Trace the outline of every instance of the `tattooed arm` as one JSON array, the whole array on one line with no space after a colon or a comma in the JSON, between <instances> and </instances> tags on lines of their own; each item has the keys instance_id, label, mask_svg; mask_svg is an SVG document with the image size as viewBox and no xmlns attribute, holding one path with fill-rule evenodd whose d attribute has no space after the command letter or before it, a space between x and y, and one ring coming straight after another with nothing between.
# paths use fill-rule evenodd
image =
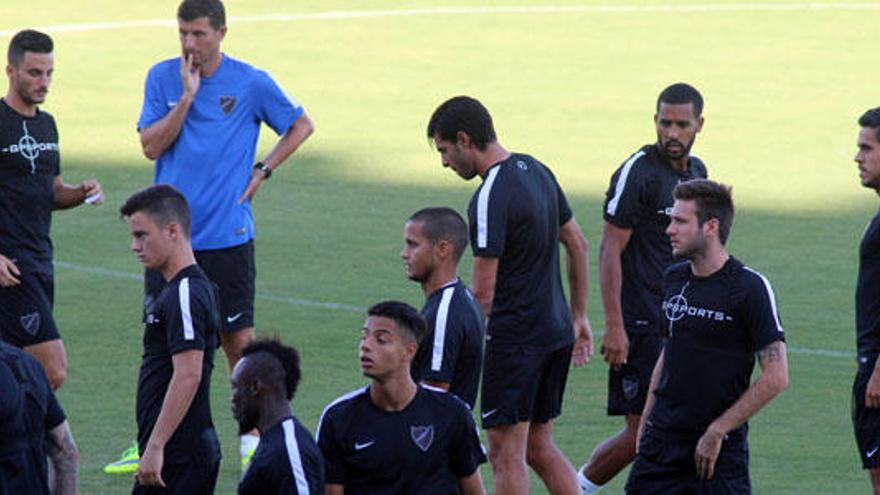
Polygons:
<instances>
[{"instance_id":1,"label":"tattooed arm","mask_svg":"<svg viewBox=\"0 0 880 495\"><path fill-rule=\"evenodd\" d=\"M79 469L79 454L70 429L69 424L66 420L47 433L46 442L46 452L51 461L52 472L54 476L50 479L51 491L54 495L72 495L77 493Z\"/></svg>"},{"instance_id":2,"label":"tattooed arm","mask_svg":"<svg viewBox=\"0 0 880 495\"><path fill-rule=\"evenodd\" d=\"M738 400L710 425L699 441L695 453L695 457L698 475L704 479L710 479L714 472L714 465L720 451L724 436L744 423L787 387L788 381L788 370L786 354L786 347L784 341L776 341L762 348L757 354L761 370L760 376L745 392Z\"/></svg>"}]
</instances>

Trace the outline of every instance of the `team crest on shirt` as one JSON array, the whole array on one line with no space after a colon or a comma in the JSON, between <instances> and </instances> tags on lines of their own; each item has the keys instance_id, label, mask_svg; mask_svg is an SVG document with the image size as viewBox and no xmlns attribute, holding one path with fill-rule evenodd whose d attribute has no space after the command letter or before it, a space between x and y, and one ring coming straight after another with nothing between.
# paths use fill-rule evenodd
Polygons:
<instances>
[{"instance_id":1,"label":"team crest on shirt","mask_svg":"<svg viewBox=\"0 0 880 495\"><path fill-rule=\"evenodd\" d=\"M219 101L220 106L224 113L228 115L234 108L236 104L236 97L231 95L226 96L220 96Z\"/></svg>"},{"instance_id":2,"label":"team crest on shirt","mask_svg":"<svg viewBox=\"0 0 880 495\"><path fill-rule=\"evenodd\" d=\"M427 452L433 442L434 436L434 428L432 424L427 426L411 426L410 431L412 440L423 452Z\"/></svg>"},{"instance_id":3,"label":"team crest on shirt","mask_svg":"<svg viewBox=\"0 0 880 495\"><path fill-rule=\"evenodd\" d=\"M31 335L35 336L40 326L40 316L39 312L34 312L20 317L20 322L25 331Z\"/></svg>"}]
</instances>

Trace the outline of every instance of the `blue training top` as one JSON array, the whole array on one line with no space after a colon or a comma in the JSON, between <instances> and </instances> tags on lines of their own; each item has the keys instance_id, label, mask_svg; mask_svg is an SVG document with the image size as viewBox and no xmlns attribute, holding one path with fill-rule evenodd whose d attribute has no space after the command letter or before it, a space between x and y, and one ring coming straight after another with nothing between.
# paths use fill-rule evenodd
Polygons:
<instances>
[{"instance_id":1,"label":"blue training top","mask_svg":"<svg viewBox=\"0 0 880 495\"><path fill-rule=\"evenodd\" d=\"M177 139L156 161L155 183L169 183L180 189L189 202L192 213L192 245L195 250L220 249L243 244L254 237L255 229L249 200L240 205L236 202L246 188L251 174L261 122L265 122L280 136L304 113L301 105L285 93L266 72L224 54L216 71L209 77L202 77L196 94ZM179 57L161 62L151 67L146 80L144 101L137 129L144 129L167 115L177 103L182 93Z\"/></svg>"}]
</instances>

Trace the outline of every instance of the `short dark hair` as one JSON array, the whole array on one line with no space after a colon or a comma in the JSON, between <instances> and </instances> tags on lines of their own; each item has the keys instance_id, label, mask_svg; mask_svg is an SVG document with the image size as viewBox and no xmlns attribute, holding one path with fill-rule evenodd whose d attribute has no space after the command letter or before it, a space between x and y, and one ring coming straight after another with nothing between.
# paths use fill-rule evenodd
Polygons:
<instances>
[{"instance_id":1,"label":"short dark hair","mask_svg":"<svg viewBox=\"0 0 880 495\"><path fill-rule=\"evenodd\" d=\"M40 53L45 54L52 53L54 46L52 38L47 34L30 29L20 31L13 36L8 47L7 58L8 64L14 67L18 66L24 58L26 52Z\"/></svg>"},{"instance_id":2,"label":"short dark hair","mask_svg":"<svg viewBox=\"0 0 880 495\"><path fill-rule=\"evenodd\" d=\"M157 225L161 227L173 222L179 223L187 238L190 238L191 220L190 209L186 199L180 191L168 184L157 184L142 190L129 197L119 210L121 217L131 217L134 213L142 212L151 218Z\"/></svg>"},{"instance_id":3,"label":"short dark hair","mask_svg":"<svg viewBox=\"0 0 880 495\"><path fill-rule=\"evenodd\" d=\"M409 218L407 222L420 222L422 233L429 242L435 244L441 240L445 240L453 244L453 256L456 263L459 261L468 243L469 235L467 225L459 213L448 207L430 207L419 210Z\"/></svg>"},{"instance_id":4,"label":"short dark hair","mask_svg":"<svg viewBox=\"0 0 880 495\"><path fill-rule=\"evenodd\" d=\"M680 82L671 85L664 89L658 97L656 105L656 111L659 112L661 103L674 104L693 104L694 117L700 117L703 109L703 99L699 91L695 88L687 83Z\"/></svg>"},{"instance_id":5,"label":"short dark hair","mask_svg":"<svg viewBox=\"0 0 880 495\"><path fill-rule=\"evenodd\" d=\"M418 344L426 332L427 326L425 320L417 310L409 304L398 301L390 300L375 304L368 309L368 316L386 317L394 321L398 327L407 332Z\"/></svg>"},{"instance_id":6,"label":"short dark hair","mask_svg":"<svg viewBox=\"0 0 880 495\"><path fill-rule=\"evenodd\" d=\"M880 106L867 111L859 118L858 123L860 126L874 129L876 134L876 140L880 143Z\"/></svg>"},{"instance_id":7,"label":"short dark hair","mask_svg":"<svg viewBox=\"0 0 880 495\"><path fill-rule=\"evenodd\" d=\"M427 127L427 135L429 139L436 137L446 141L456 142L458 131L466 133L479 150L484 150L488 144L497 140L491 116L486 108L477 100L468 96L456 96L444 102L433 112Z\"/></svg>"},{"instance_id":8,"label":"short dark hair","mask_svg":"<svg viewBox=\"0 0 880 495\"><path fill-rule=\"evenodd\" d=\"M284 386L286 399L290 402L293 398L301 378L300 357L298 351L292 346L287 346L281 343L278 339L266 338L261 338L252 341L246 345L242 351L242 357L250 356L257 357L263 354L272 359L277 360L278 364L283 368L284 374Z\"/></svg>"},{"instance_id":9,"label":"short dark hair","mask_svg":"<svg viewBox=\"0 0 880 495\"><path fill-rule=\"evenodd\" d=\"M698 223L701 227L706 221L713 218L719 220L719 239L722 245L725 245L732 227L735 211L730 186L706 179L693 179L678 184L673 190L673 199L678 200L695 200Z\"/></svg>"},{"instance_id":10,"label":"short dark hair","mask_svg":"<svg viewBox=\"0 0 880 495\"><path fill-rule=\"evenodd\" d=\"M214 30L218 30L226 25L226 18L224 4L219 0L183 0L179 6L177 12L177 18L186 22L190 22L203 17L207 17L211 26Z\"/></svg>"}]
</instances>

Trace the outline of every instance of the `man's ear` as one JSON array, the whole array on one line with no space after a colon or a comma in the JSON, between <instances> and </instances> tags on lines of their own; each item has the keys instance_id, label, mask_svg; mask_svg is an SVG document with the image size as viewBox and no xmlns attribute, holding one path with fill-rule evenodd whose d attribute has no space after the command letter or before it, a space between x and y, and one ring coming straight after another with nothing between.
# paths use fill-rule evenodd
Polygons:
<instances>
[{"instance_id":1,"label":"man's ear","mask_svg":"<svg viewBox=\"0 0 880 495\"><path fill-rule=\"evenodd\" d=\"M468 134L463 131L458 131L456 134L456 143L462 147L467 148L471 147L473 142L471 138Z\"/></svg>"},{"instance_id":2,"label":"man's ear","mask_svg":"<svg viewBox=\"0 0 880 495\"><path fill-rule=\"evenodd\" d=\"M439 239L434 245L435 255L439 258L443 260L450 259L454 254L454 247L450 241L443 239Z\"/></svg>"}]
</instances>

